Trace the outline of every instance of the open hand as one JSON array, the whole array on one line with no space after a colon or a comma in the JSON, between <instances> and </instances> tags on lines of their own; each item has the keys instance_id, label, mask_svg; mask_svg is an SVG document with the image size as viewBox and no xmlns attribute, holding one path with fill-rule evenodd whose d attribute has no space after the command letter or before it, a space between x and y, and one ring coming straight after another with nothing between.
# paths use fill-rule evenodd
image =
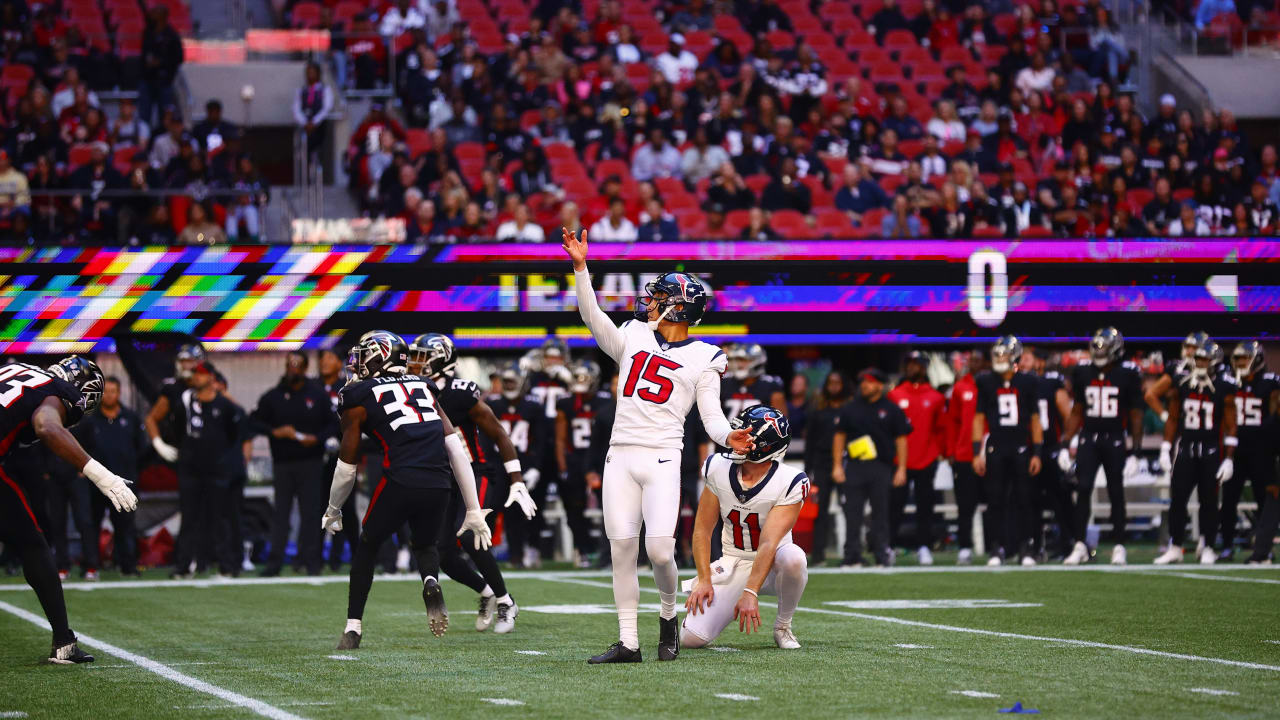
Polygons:
<instances>
[{"instance_id":1,"label":"open hand","mask_svg":"<svg viewBox=\"0 0 1280 720\"><path fill-rule=\"evenodd\" d=\"M735 608L735 619L739 620L741 632L745 632L749 634L754 631L758 631L761 625L757 597L744 591L741 596Z\"/></svg>"},{"instance_id":2,"label":"open hand","mask_svg":"<svg viewBox=\"0 0 1280 720\"><path fill-rule=\"evenodd\" d=\"M712 583L708 580L697 579L695 584L686 601L686 608L690 616L705 612L709 609L714 599L714 589Z\"/></svg>"},{"instance_id":3,"label":"open hand","mask_svg":"<svg viewBox=\"0 0 1280 720\"><path fill-rule=\"evenodd\" d=\"M727 442L734 453L744 455L752 449L755 444L750 432L749 428L740 428L729 433Z\"/></svg>"},{"instance_id":4,"label":"open hand","mask_svg":"<svg viewBox=\"0 0 1280 720\"><path fill-rule=\"evenodd\" d=\"M577 233L569 231L566 227L562 227L563 242L562 247L571 258L575 272L585 270L588 248L586 228L581 229L581 240Z\"/></svg>"}]
</instances>

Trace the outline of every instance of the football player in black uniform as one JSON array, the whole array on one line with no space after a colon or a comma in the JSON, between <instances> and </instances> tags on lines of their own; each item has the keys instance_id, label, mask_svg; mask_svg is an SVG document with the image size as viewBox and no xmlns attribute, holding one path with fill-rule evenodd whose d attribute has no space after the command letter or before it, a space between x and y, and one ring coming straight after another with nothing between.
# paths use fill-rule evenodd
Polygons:
<instances>
[{"instance_id":1,"label":"football player in black uniform","mask_svg":"<svg viewBox=\"0 0 1280 720\"><path fill-rule=\"evenodd\" d=\"M208 359L203 347L197 343L188 343L180 346L175 359L175 375L162 381L159 395L144 421L153 446L159 456L166 462L173 463L177 461L179 452L176 444L181 442L182 431L185 421L181 414L181 395L190 385L195 367Z\"/></svg>"},{"instance_id":2,"label":"football player in black uniform","mask_svg":"<svg viewBox=\"0 0 1280 720\"><path fill-rule=\"evenodd\" d=\"M382 543L406 522L411 526L430 630L438 638L448 629L448 615L438 577L440 566L435 544L450 508L451 487L458 487L465 511L458 537L468 533L468 545L487 550L491 541L491 532L477 497L475 480L465 447L441 408L427 378L407 373L408 348L398 335L381 331L366 334L350 352L348 364L354 377L341 391L342 438L328 506L321 525L328 532L342 531L342 507L355 486L362 432L377 438L385 452L382 476L374 491L364 517L361 538L352 560L349 589L348 620L337 649L358 649L362 636L362 618L372 582L377 551Z\"/></svg>"},{"instance_id":3,"label":"football player in black uniform","mask_svg":"<svg viewBox=\"0 0 1280 720\"><path fill-rule=\"evenodd\" d=\"M599 483L599 477L587 479L591 473L590 453L596 413L612 403L609 394L599 389L600 368L594 361L578 360L570 366L572 381L570 388L572 395L558 401L555 434L556 457L560 473L559 491L578 556L577 564L581 569L590 567L589 555L593 550L590 525L585 516L588 495L592 485Z\"/></svg>"},{"instance_id":4,"label":"football player in black uniform","mask_svg":"<svg viewBox=\"0 0 1280 720\"><path fill-rule=\"evenodd\" d=\"M499 378L502 392L488 396L486 400L514 445L522 468L522 476L531 495L537 494L543 461L543 454L548 446L551 424L547 420L544 407L527 391L527 381L516 363L500 371ZM510 506L505 509L504 518L509 556L515 566L522 560L531 522L518 506Z\"/></svg>"},{"instance_id":5,"label":"football player in black uniform","mask_svg":"<svg viewBox=\"0 0 1280 720\"><path fill-rule=\"evenodd\" d=\"M497 509L503 473L508 477L509 488L503 508L517 504L528 519L536 513L536 505L530 496L522 477L522 468L514 445L489 406L483 401L481 388L473 382L454 377L458 354L451 339L437 332L417 336L410 347L410 369L430 378L438 392L439 404L461 436L473 462L479 501L482 507ZM447 531L440 533L438 546L441 566L449 576L480 594L476 628L480 632L492 626L496 633L504 634L513 631L519 608L508 592L498 563L489 550L474 547L464 539L463 544L480 573L473 570L459 552L453 531L462 523L462 498L457 494L451 499L453 515L446 515Z\"/></svg>"},{"instance_id":6,"label":"football player in black uniform","mask_svg":"<svg viewBox=\"0 0 1280 720\"><path fill-rule=\"evenodd\" d=\"M520 362L527 375L528 392L543 408L547 428L553 428L556 415L556 406L560 399L568 395L571 378L568 368L570 358L567 344L560 338L548 338L540 348L527 354ZM521 555L512 554L510 560L515 567L537 567L541 565L541 553L544 542L550 535L541 516L536 516L529 522L513 526L513 540ZM554 498L558 491L555 487L558 473L555 457L555 434L549 430L543 434L543 445L539 452L540 462L538 477L546 475L547 483L534 482L528 487L535 502L544 507L549 497Z\"/></svg>"},{"instance_id":7,"label":"football player in black uniform","mask_svg":"<svg viewBox=\"0 0 1280 720\"><path fill-rule=\"evenodd\" d=\"M983 478L988 510L984 517L993 520L992 536L1001 545L991 550L988 565L1001 566L1007 553L1020 552L1022 565L1036 565L1031 523L1036 508L1033 477L1039 474L1042 468L1043 435L1038 409L1038 384L1035 377L1018 369L1023 350L1021 342L1011 334L998 339L991 351L992 369L977 376L978 401L973 423L974 471Z\"/></svg>"},{"instance_id":8,"label":"football player in black uniform","mask_svg":"<svg viewBox=\"0 0 1280 720\"><path fill-rule=\"evenodd\" d=\"M1038 411L1044 436L1044 449L1042 453L1042 468L1038 478L1037 504L1034 513L1034 532L1041 551L1047 556L1049 551L1043 546L1044 534L1043 517L1045 508L1051 509L1058 527L1062 555L1069 553L1072 548L1074 506L1062 470L1054 460L1061 446L1064 419L1071 415L1072 403L1061 372L1046 369L1047 356L1042 350L1024 352L1023 364L1037 379Z\"/></svg>"},{"instance_id":9,"label":"football player in black uniform","mask_svg":"<svg viewBox=\"0 0 1280 720\"><path fill-rule=\"evenodd\" d=\"M52 648L48 661L57 664L92 662L94 658L80 650L69 624L62 588L50 549L26 489L40 479L27 476L10 447L43 441L54 455L79 469L111 502L117 512L135 511L138 501L124 479L107 470L101 463L89 456L68 429L98 407L103 390L103 376L96 363L73 355L46 369L14 362L0 368L0 542L20 557L27 582L36 593L52 631Z\"/></svg>"},{"instance_id":10,"label":"football player in black uniform","mask_svg":"<svg viewBox=\"0 0 1280 720\"><path fill-rule=\"evenodd\" d=\"M1210 336L1202 331L1195 331L1188 334L1181 347L1181 356L1175 361L1165 366L1165 370L1144 393L1144 402L1161 417L1162 422L1167 421L1168 412L1163 402L1170 391L1182 377L1188 375L1194 367L1194 355L1197 349L1210 340Z\"/></svg>"},{"instance_id":11,"label":"football player in black uniform","mask_svg":"<svg viewBox=\"0 0 1280 720\"><path fill-rule=\"evenodd\" d=\"M335 572L341 568L344 540L354 554L359 542L359 517L356 512L355 493L351 493L342 508L344 530L331 536L328 560L330 568ZM319 376L318 381L330 399L332 410L336 416L339 411L341 389L349 382L342 360L332 349L320 352L319 361ZM339 445L338 438L328 438L325 445L325 459L326 467L324 476L331 478L336 467Z\"/></svg>"},{"instance_id":12,"label":"football player in black uniform","mask_svg":"<svg viewBox=\"0 0 1280 720\"><path fill-rule=\"evenodd\" d=\"M1168 396L1169 420L1166 424L1159 460L1160 468L1166 472L1172 469L1169 519L1171 540L1168 549L1155 560L1155 564L1181 563L1183 559L1189 498L1193 489L1197 491L1201 535L1196 552L1202 565L1216 562L1213 539L1217 523L1217 484L1231 481L1234 473L1233 455L1238 443L1236 436L1235 386L1225 374L1214 374L1222 359L1222 351L1215 342L1208 340L1196 349L1190 374L1181 376ZM1177 462L1172 459L1173 442L1177 440Z\"/></svg>"},{"instance_id":13,"label":"football player in black uniform","mask_svg":"<svg viewBox=\"0 0 1280 720\"><path fill-rule=\"evenodd\" d=\"M1275 433L1280 406L1280 377L1267 371L1262 346L1256 340L1241 342L1232 352L1231 361L1237 388L1235 399L1238 445L1235 454L1236 472L1231 480L1223 484L1220 518L1220 532L1223 543L1219 559L1229 561L1233 558L1238 504L1246 479L1250 482L1255 500L1259 506L1257 526L1261 526L1265 505L1274 503L1280 488L1276 484L1275 466L1277 451ZM1270 551L1270 534L1262 555ZM1258 547L1258 534L1255 527L1255 554Z\"/></svg>"},{"instance_id":14,"label":"football player in black uniform","mask_svg":"<svg viewBox=\"0 0 1280 720\"><path fill-rule=\"evenodd\" d=\"M784 388L778 379L765 374L767 355L759 344L734 344L725 348L728 365L726 374L722 379L721 402L727 417L737 417L745 409L760 404L772 407L786 407Z\"/></svg>"},{"instance_id":15,"label":"football player in black uniform","mask_svg":"<svg viewBox=\"0 0 1280 720\"><path fill-rule=\"evenodd\" d=\"M1089 559L1089 549L1084 541L1091 512L1092 496L1099 467L1104 471L1111 508L1112 537L1114 544L1110 563L1121 565L1127 563L1127 554L1123 544L1126 526L1124 480L1138 473L1137 449L1141 447L1142 431L1142 387L1139 372L1133 364L1122 362L1124 339L1117 329L1108 326L1095 332L1089 344L1091 363L1077 366L1072 377L1073 409L1062 435L1069 443L1058 454L1059 467L1065 472L1070 470L1072 452L1076 461L1077 491L1073 550L1063 562L1070 565L1081 564ZM1130 431L1130 436L1125 435L1126 422Z\"/></svg>"}]
</instances>

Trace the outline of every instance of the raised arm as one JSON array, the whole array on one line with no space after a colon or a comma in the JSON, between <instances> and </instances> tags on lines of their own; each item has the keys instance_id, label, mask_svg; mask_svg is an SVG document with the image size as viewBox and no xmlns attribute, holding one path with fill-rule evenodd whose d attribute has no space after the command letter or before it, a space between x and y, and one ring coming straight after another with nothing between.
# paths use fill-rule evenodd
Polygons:
<instances>
[{"instance_id":1,"label":"raised arm","mask_svg":"<svg viewBox=\"0 0 1280 720\"><path fill-rule=\"evenodd\" d=\"M580 240L575 233L563 228L563 248L572 259L579 313L601 349L615 361L620 361L624 348L624 337L621 331L598 305L586 266L587 248L587 231L583 228Z\"/></svg>"}]
</instances>

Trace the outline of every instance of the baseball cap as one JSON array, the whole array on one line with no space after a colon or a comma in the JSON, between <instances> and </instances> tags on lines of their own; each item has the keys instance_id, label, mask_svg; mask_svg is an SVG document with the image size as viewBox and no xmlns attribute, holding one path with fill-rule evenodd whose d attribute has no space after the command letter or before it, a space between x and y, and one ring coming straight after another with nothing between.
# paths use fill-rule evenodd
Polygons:
<instances>
[{"instance_id":1,"label":"baseball cap","mask_svg":"<svg viewBox=\"0 0 1280 720\"><path fill-rule=\"evenodd\" d=\"M885 373L878 368L870 367L862 370L858 373L858 378L859 382L869 378L883 384L887 381Z\"/></svg>"},{"instance_id":2,"label":"baseball cap","mask_svg":"<svg viewBox=\"0 0 1280 720\"><path fill-rule=\"evenodd\" d=\"M684 36L680 33L673 33L669 38L670 42L674 43L681 46L685 45L685 40Z\"/></svg>"},{"instance_id":3,"label":"baseball cap","mask_svg":"<svg viewBox=\"0 0 1280 720\"><path fill-rule=\"evenodd\" d=\"M929 363L928 357L926 356L924 352L917 350L912 350L907 355L903 365L914 362L919 363L927 367Z\"/></svg>"},{"instance_id":4,"label":"baseball cap","mask_svg":"<svg viewBox=\"0 0 1280 720\"><path fill-rule=\"evenodd\" d=\"M1214 151L1213 156L1214 160L1225 160L1229 158L1229 154L1226 148L1219 148Z\"/></svg>"},{"instance_id":5,"label":"baseball cap","mask_svg":"<svg viewBox=\"0 0 1280 720\"><path fill-rule=\"evenodd\" d=\"M1164 93L1160 98L1160 103L1163 107L1164 105L1171 106L1176 106L1176 98L1170 93Z\"/></svg>"}]
</instances>

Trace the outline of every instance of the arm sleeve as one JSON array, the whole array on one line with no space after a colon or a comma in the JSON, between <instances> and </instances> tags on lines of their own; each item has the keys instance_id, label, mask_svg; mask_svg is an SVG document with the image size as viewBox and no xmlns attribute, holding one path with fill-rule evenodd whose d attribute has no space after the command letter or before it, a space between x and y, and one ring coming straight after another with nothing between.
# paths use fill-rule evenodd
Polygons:
<instances>
[{"instance_id":1,"label":"arm sleeve","mask_svg":"<svg viewBox=\"0 0 1280 720\"><path fill-rule=\"evenodd\" d=\"M720 390L721 382L720 373L713 368L704 371L698 382L696 392L696 399L700 417L707 435L713 442L723 447L727 447L727 441L731 429L720 404Z\"/></svg>"},{"instance_id":2,"label":"arm sleeve","mask_svg":"<svg viewBox=\"0 0 1280 720\"><path fill-rule=\"evenodd\" d=\"M600 347L604 352L618 363L624 349L625 342L623 333L599 307L591 284L590 273L585 268L581 271L574 271L575 287L580 315Z\"/></svg>"}]
</instances>

